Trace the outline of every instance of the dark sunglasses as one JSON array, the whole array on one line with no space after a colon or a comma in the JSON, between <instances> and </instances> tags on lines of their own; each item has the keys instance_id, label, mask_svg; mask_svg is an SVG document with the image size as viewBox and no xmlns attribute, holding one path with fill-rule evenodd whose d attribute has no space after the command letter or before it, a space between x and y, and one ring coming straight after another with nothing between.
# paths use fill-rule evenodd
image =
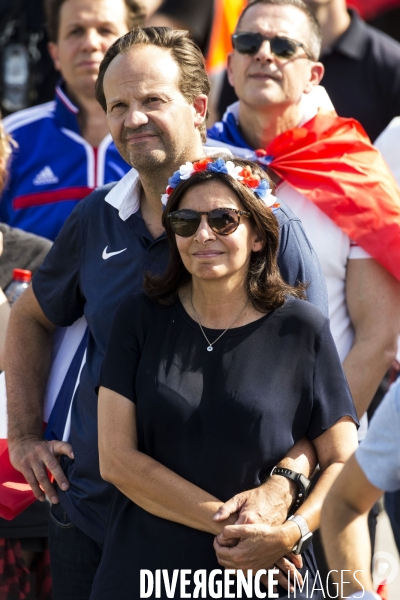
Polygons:
<instances>
[{"instance_id":1,"label":"dark sunglasses","mask_svg":"<svg viewBox=\"0 0 400 600\"><path fill-rule=\"evenodd\" d=\"M248 212L230 208L218 208L207 212L199 212L189 209L183 209L172 212L167 215L172 229L175 234L184 237L189 237L195 234L200 224L202 215L206 215L208 223L213 232L225 236L229 235L237 229L240 223L240 216L250 217L252 215Z\"/></svg>"},{"instance_id":2,"label":"dark sunglasses","mask_svg":"<svg viewBox=\"0 0 400 600\"><path fill-rule=\"evenodd\" d=\"M254 55L258 52L261 46L264 41L269 41L270 45L271 51L277 58L284 59L289 59L295 55L299 47L303 49L309 59L314 60L309 50L301 43L289 38L277 36L271 37L262 36L260 33L246 32L232 34L232 44L235 50L242 54Z\"/></svg>"}]
</instances>

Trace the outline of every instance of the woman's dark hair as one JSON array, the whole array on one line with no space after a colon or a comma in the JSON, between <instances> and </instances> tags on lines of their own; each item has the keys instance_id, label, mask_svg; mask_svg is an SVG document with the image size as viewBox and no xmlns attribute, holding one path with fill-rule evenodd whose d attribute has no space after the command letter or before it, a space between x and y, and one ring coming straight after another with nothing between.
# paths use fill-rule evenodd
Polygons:
<instances>
[{"instance_id":1,"label":"woman's dark hair","mask_svg":"<svg viewBox=\"0 0 400 600\"><path fill-rule=\"evenodd\" d=\"M234 192L247 212L251 213L251 221L258 234L263 241L263 248L258 252L252 252L246 284L249 297L254 307L261 311L268 311L282 306L287 295L292 295L298 298L305 299L304 284L294 288L283 281L277 263L277 255L279 247L279 225L271 209L249 188L225 173L217 173L206 170L193 174L188 180L184 180L172 191L162 218L162 223L166 230L171 252L168 266L164 274L160 276L146 274L144 282L144 289L147 296L162 305L170 305L175 302L178 290L191 280L191 275L186 269L179 254L174 233L171 228L167 215L178 209L181 201L189 189L214 181L220 181ZM221 156L226 160L233 160L235 165L244 167L249 166L255 174L268 181L273 190L273 184L266 173L255 163L247 160Z\"/></svg>"}]
</instances>

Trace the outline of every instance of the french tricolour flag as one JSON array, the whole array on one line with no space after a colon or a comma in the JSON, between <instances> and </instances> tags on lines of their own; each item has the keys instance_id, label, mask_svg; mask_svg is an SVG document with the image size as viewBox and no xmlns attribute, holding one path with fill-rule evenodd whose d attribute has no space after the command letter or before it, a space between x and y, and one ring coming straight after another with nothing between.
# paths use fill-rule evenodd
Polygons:
<instances>
[{"instance_id":1,"label":"french tricolour flag","mask_svg":"<svg viewBox=\"0 0 400 600\"><path fill-rule=\"evenodd\" d=\"M86 320L83 316L71 326L57 329L55 333L52 365L47 387L44 408L45 439L50 440L54 439L67 441L69 438L72 403L78 387L81 372L86 360L87 326ZM7 519L12 519L34 502L35 498L23 475L14 469L10 463L7 442L7 424L6 391L4 373L0 373L0 517Z\"/></svg>"}]
</instances>

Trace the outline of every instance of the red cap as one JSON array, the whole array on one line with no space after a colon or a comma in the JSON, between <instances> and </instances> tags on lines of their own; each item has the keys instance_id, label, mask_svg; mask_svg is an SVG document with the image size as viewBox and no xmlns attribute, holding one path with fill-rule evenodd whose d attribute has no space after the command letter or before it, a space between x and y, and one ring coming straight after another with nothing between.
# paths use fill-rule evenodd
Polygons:
<instances>
[{"instance_id":1,"label":"red cap","mask_svg":"<svg viewBox=\"0 0 400 600\"><path fill-rule=\"evenodd\" d=\"M32 274L30 270L18 269L14 269L13 272L13 280L26 283L30 282L32 277Z\"/></svg>"}]
</instances>

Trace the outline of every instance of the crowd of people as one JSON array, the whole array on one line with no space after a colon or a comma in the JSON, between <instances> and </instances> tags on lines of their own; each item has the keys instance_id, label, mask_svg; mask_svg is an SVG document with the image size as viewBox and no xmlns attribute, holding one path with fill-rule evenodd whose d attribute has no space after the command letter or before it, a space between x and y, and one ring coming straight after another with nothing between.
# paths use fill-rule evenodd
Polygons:
<instances>
[{"instance_id":1,"label":"crowd of people","mask_svg":"<svg viewBox=\"0 0 400 600\"><path fill-rule=\"evenodd\" d=\"M268 0L208 2L191 10L174 1L141 3L135 0L44 0L49 53L60 78L51 101L5 116L0 136L0 229L5 241L0 263L0 286L7 287L11 266L35 270L32 283L10 309L0 288L0 364L6 379L9 458L29 486L27 508L11 521L0 519L0 600L114 600L135 598L240 597L242 584L248 597L375 597L370 565L376 532L377 499L387 491L387 508L399 546L399 383L394 383L368 425L368 411L387 371L396 367L397 340L400 332L400 159L398 147L400 117L400 44L367 25L343 0ZM213 31L224 10L238 15L228 42ZM210 68L212 52L226 56L226 66L217 73ZM353 573L344 588L337 585L343 569ZM56 379L56 400L50 411L46 401ZM36 572L36 593L29 572Z\"/></svg>"}]
</instances>

